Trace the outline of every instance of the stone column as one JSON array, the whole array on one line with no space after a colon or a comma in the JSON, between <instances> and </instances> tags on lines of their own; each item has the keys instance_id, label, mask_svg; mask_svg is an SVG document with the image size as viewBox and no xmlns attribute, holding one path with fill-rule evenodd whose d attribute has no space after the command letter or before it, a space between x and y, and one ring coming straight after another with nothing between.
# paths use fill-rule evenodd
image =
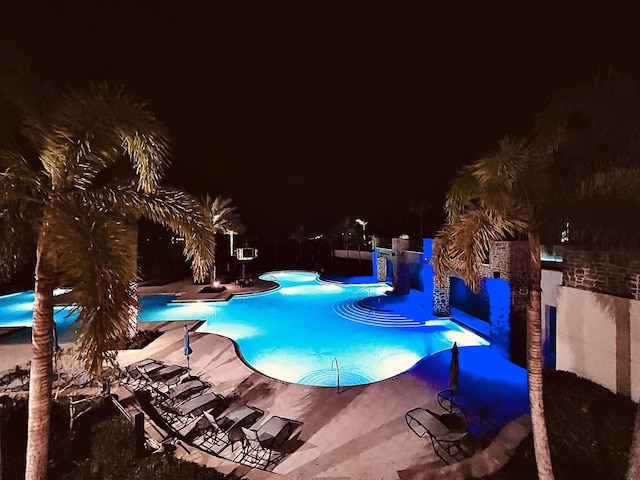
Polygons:
<instances>
[{"instance_id":1,"label":"stone column","mask_svg":"<svg viewBox=\"0 0 640 480\"><path fill-rule=\"evenodd\" d=\"M393 286L395 294L405 295L410 292L410 265L406 262L405 251L409 246L409 238L392 238L392 260L394 269L393 276Z\"/></svg>"},{"instance_id":2,"label":"stone column","mask_svg":"<svg viewBox=\"0 0 640 480\"><path fill-rule=\"evenodd\" d=\"M434 271L431 262L433 255L432 242L434 241L430 238L424 238L423 241L422 273L425 315L427 319L434 317Z\"/></svg>"}]
</instances>

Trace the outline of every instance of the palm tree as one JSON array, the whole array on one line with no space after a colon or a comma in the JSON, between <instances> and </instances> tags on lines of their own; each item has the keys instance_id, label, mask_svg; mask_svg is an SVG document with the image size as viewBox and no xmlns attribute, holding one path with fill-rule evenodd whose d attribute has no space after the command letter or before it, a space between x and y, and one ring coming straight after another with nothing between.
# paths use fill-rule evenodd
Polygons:
<instances>
[{"instance_id":1,"label":"palm tree","mask_svg":"<svg viewBox=\"0 0 640 480\"><path fill-rule=\"evenodd\" d=\"M347 253L347 264L349 261L349 248L352 242L352 238L358 235L355 227L355 223L351 216L346 216L341 219L336 228L343 240L343 245Z\"/></svg>"},{"instance_id":2,"label":"palm tree","mask_svg":"<svg viewBox=\"0 0 640 480\"><path fill-rule=\"evenodd\" d=\"M117 348L125 338L131 309L138 307L134 286L136 278L136 219L145 217L172 230L185 239L184 253L191 260L194 278L204 279L214 256L211 247L212 230L198 200L182 191L160 187L160 182L168 165L169 147L168 132L143 103L117 89L93 85L86 89L71 91L54 104L44 117L26 119L25 137L31 148L23 153L14 148L0 151L0 226L4 239L0 255L1 272L5 279L18 266L16 260L28 256L23 247L22 234L30 227L36 234L35 296L32 331L33 355L30 374L26 479L46 479L48 460L53 342L53 289L59 285L72 287L78 311L80 356L89 372L97 378L105 377L115 367Z\"/></svg>"},{"instance_id":3,"label":"palm tree","mask_svg":"<svg viewBox=\"0 0 640 480\"><path fill-rule=\"evenodd\" d=\"M449 190L445 206L447 221L434 243L434 264L437 281L443 284L451 270L457 271L472 289L477 290L480 279L480 264L485 252L497 240L524 234L528 240L531 260L529 302L527 313L527 362L535 454L540 478L553 478L542 400L542 350L541 346L540 251L541 237L550 243L570 222L573 240L594 245L640 245L640 235L635 227L640 208L640 93L635 82L609 70L590 83L567 90L553 97L538 117L532 141L502 139L495 153L464 168ZM636 443L631 455L640 457L640 417L636 424ZM628 478L637 478L635 472Z\"/></svg>"},{"instance_id":4,"label":"palm tree","mask_svg":"<svg viewBox=\"0 0 640 480\"><path fill-rule=\"evenodd\" d=\"M423 240L423 217L424 213L432 209L433 207L432 203L424 201L418 204L411 204L410 207L411 212L418 215L419 221L419 231L420 239Z\"/></svg>"},{"instance_id":5,"label":"palm tree","mask_svg":"<svg viewBox=\"0 0 640 480\"><path fill-rule=\"evenodd\" d=\"M305 235L303 226L300 226L297 231L291 234L289 238L298 242L299 249L298 262L301 267L302 263L302 244L307 238Z\"/></svg>"},{"instance_id":6,"label":"palm tree","mask_svg":"<svg viewBox=\"0 0 640 480\"><path fill-rule=\"evenodd\" d=\"M572 241L603 248L639 247L640 243L640 232L637 227L637 220L640 215L640 90L636 81L611 69L598 74L593 81L558 93L538 117L536 128L539 148L552 153L561 166L554 189L559 190L558 185L573 194L558 205L563 215L557 217L556 228L564 221L569 223ZM637 411L627 477L631 480L640 477L640 409Z\"/></svg>"},{"instance_id":7,"label":"palm tree","mask_svg":"<svg viewBox=\"0 0 640 480\"><path fill-rule=\"evenodd\" d=\"M233 200L230 198L226 198L219 196L212 200L208 193L203 201L205 209L213 230L214 234L221 234L228 235L242 234L246 228L242 221L235 205L232 205ZM209 274L209 281L211 289L215 286L216 276L215 257L213 264ZM215 236L212 249L215 253Z\"/></svg>"},{"instance_id":8,"label":"palm tree","mask_svg":"<svg viewBox=\"0 0 640 480\"><path fill-rule=\"evenodd\" d=\"M540 197L546 157L537 154L525 140L504 137L493 154L479 160L464 168L452 185L447 195L445 206L447 217L444 227L437 235L434 244L434 268L439 285L445 285L451 271L456 271L476 294L481 280L481 264L486 252L495 241L521 234L528 238L531 260L529 302L527 310L527 362L529 393L535 452L540 479L553 479L553 474L544 411L542 381L541 305L540 282L541 275L540 254L540 208L544 203L544 197Z\"/></svg>"}]
</instances>

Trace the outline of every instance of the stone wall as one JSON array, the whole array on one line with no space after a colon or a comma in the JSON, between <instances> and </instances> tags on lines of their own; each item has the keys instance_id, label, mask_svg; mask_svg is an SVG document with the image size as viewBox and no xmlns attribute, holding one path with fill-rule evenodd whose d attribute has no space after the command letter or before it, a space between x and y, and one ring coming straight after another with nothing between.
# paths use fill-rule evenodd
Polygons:
<instances>
[{"instance_id":1,"label":"stone wall","mask_svg":"<svg viewBox=\"0 0 640 480\"><path fill-rule=\"evenodd\" d=\"M593 292L607 294L629 299L640 300L640 254L634 252L617 250L613 251L597 251L572 247L565 247L564 252L563 285L570 287Z\"/></svg>"},{"instance_id":2,"label":"stone wall","mask_svg":"<svg viewBox=\"0 0 640 480\"><path fill-rule=\"evenodd\" d=\"M433 300L433 304L434 314L437 316L450 316L450 306L449 299L450 293L448 283L444 288L434 283Z\"/></svg>"}]
</instances>

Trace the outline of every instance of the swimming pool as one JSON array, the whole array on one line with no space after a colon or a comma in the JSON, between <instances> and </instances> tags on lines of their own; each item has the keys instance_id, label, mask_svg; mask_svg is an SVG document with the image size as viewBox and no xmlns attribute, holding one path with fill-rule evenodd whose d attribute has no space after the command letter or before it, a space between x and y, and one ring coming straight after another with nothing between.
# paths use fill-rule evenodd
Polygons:
<instances>
[{"instance_id":1,"label":"swimming pool","mask_svg":"<svg viewBox=\"0 0 640 480\"><path fill-rule=\"evenodd\" d=\"M34 300L34 291L31 290L0 296L0 327L9 327L13 328L24 327L30 327L32 324ZM73 328L69 328L73 322L77 319L78 313L72 306L54 306L54 320L56 323L58 335L60 340L71 340L73 336ZM31 330L28 328L3 337L3 343L19 343L30 342L31 338ZM55 289L54 296L67 292L69 290L63 289Z\"/></svg>"},{"instance_id":2,"label":"swimming pool","mask_svg":"<svg viewBox=\"0 0 640 480\"><path fill-rule=\"evenodd\" d=\"M383 295L392 289L386 283L350 284L322 281L316 272L292 271L280 271L263 274L262 279L275 281L279 287L267 292L233 296L228 302L181 301L175 295L153 295L141 297L140 321L200 320L204 322L198 331L226 336L236 342L246 363L262 374L287 382L321 386L336 386L339 367L341 386L364 384L389 378L408 370L423 358L448 348L455 342L460 346L487 345L485 339L447 319L424 318L419 308L401 315L390 312L376 312L358 305L361 299ZM0 297L0 326L31 326L34 295L32 291ZM70 307L55 307L54 317L61 342L73 338L73 322L78 316ZM2 341L29 341L30 329L7 336ZM214 353L194 350L194 356Z\"/></svg>"},{"instance_id":3,"label":"swimming pool","mask_svg":"<svg viewBox=\"0 0 640 480\"><path fill-rule=\"evenodd\" d=\"M140 314L141 321L201 319L205 322L198 331L223 335L234 340L246 362L257 371L282 381L310 385L337 386L337 362L340 372L340 385L358 385L390 378L409 369L423 358L451 347L454 341L460 346L488 344L483 338L448 320L418 318L421 312L416 311L416 318L401 322L395 317L393 322L369 321L377 318L372 311L358 306L358 301L366 297L382 295L391 289L386 283L348 284L322 281L316 272L281 271L265 273L260 278L277 282L278 288L268 292L233 297L227 302L183 302L166 295L147 300Z\"/></svg>"}]
</instances>

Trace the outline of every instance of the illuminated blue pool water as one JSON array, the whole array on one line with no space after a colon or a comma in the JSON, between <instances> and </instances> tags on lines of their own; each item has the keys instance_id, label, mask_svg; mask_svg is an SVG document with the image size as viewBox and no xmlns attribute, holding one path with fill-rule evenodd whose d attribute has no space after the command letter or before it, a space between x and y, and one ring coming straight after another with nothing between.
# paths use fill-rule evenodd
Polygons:
<instances>
[{"instance_id":1,"label":"illuminated blue pool water","mask_svg":"<svg viewBox=\"0 0 640 480\"><path fill-rule=\"evenodd\" d=\"M34 296L34 290L0 296L0 327L30 327L32 323ZM56 322L58 334L60 339L70 340L73 335L73 328L70 328L71 324L77 319L77 313L71 306L54 306L54 321ZM3 342L16 343L22 343L26 341L30 341L31 334L30 329L12 334L3 339ZM53 295L58 295L63 293L67 290L57 288Z\"/></svg>"},{"instance_id":2,"label":"illuminated blue pool water","mask_svg":"<svg viewBox=\"0 0 640 480\"><path fill-rule=\"evenodd\" d=\"M459 346L488 344L485 340L455 323L447 320L435 320L404 328L374 325L350 320L336 311L337 306L344 304L345 300L355 303L362 298L384 294L391 289L386 283L362 284L344 284L321 281L315 272L269 272L260 278L277 281L279 288L265 293L235 296L228 302L202 302L164 303L171 298L163 295L154 302L147 301L139 316L143 321L199 319L206 321L198 331L223 335L236 341L246 362L259 372L282 381L312 385L335 386L337 381L336 358L339 364L341 385L357 385L389 378L409 369L424 357L451 347L455 340ZM194 355L210 353L194 351Z\"/></svg>"},{"instance_id":3,"label":"illuminated blue pool water","mask_svg":"<svg viewBox=\"0 0 640 480\"><path fill-rule=\"evenodd\" d=\"M260 278L276 281L280 287L269 292L234 296L227 302L182 302L172 295L158 295L141 297L140 321L201 320L205 322L198 331L227 336L236 342L245 361L259 372L279 380L310 385L335 386L337 381L336 359L340 370L340 384L344 386L362 384L386 379L408 370L423 358L451 347L454 341L460 346L487 345L484 339L449 320L425 319L417 309L414 318L401 328L396 323L386 326L367 321L370 317L344 312L343 305L356 305L360 299L382 295L391 289L386 283L346 284L322 281L315 272L283 271L264 274ZM33 304L33 292L22 293L0 297L0 326L30 326ZM70 308L55 307L55 318L61 340L71 339L76 315ZM193 356L214 353L198 351L196 345ZM29 331L20 333L28 341Z\"/></svg>"}]
</instances>

